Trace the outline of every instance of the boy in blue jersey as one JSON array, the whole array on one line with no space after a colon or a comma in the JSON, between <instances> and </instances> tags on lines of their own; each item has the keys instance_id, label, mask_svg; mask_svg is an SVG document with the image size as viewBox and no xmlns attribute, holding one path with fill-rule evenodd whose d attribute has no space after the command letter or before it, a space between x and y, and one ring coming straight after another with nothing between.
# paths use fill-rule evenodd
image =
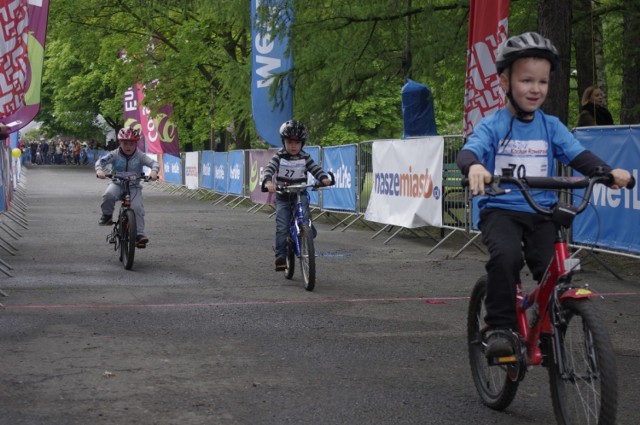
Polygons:
<instances>
[{"instance_id":1,"label":"boy in blue jersey","mask_svg":"<svg viewBox=\"0 0 640 425\"><path fill-rule=\"evenodd\" d=\"M310 173L325 186L330 186L332 182L328 175L303 149L305 143L308 138L308 133L305 125L298 121L292 120L283 123L280 128L280 133L283 146L272 158L264 171L263 186L270 192L276 192L276 184L285 186L307 182L307 173ZM296 201L296 194L278 193L275 200L276 205L275 270L283 272L286 268L286 244L291 216L291 207ZM308 197L305 191L302 197L303 208L306 220L310 218ZM274 176L277 182L272 181Z\"/></svg>"},{"instance_id":2,"label":"boy in blue jersey","mask_svg":"<svg viewBox=\"0 0 640 425\"><path fill-rule=\"evenodd\" d=\"M101 179L106 179L105 168L111 167L113 173L120 172L133 172L137 174L142 174L144 165L151 169L149 177L152 181L157 179L159 168L159 163L137 149L137 145L140 135L138 130L131 128L124 128L119 131L117 138L119 143L119 148L109 152L95 163L96 176ZM145 235L144 208L142 197L142 187L138 184L131 184L131 206L135 213L137 232L136 242L138 248L145 248L149 240ZM111 182L103 194L101 206L102 215L99 221L100 225L112 225L112 217L115 207L115 203L121 196L121 185L117 182Z\"/></svg>"},{"instance_id":3,"label":"boy in blue jersey","mask_svg":"<svg viewBox=\"0 0 640 425\"><path fill-rule=\"evenodd\" d=\"M549 40L533 31L509 38L500 48L496 60L501 85L507 96L507 105L481 122L457 156L457 164L468 179L472 195L482 195L486 184L490 183L493 174L500 175L503 168L511 168L515 176L556 176L556 159L590 177L599 166L612 174L615 180L613 188L625 187L631 178L630 173L622 169L613 169L592 153L584 148L557 117L547 115L539 109L548 94L550 74L559 64L558 52ZM482 239L491 256L486 265L487 275L486 314L485 321L488 326L486 357L507 356L513 354L511 330L518 331L515 306L516 286L524 259L535 280L540 280L554 253L555 225L549 218L538 215L530 207L520 192L514 191L502 196L481 198L479 202ZM535 200L547 208L557 203L556 195L550 191L539 191L534 193Z\"/></svg>"}]
</instances>

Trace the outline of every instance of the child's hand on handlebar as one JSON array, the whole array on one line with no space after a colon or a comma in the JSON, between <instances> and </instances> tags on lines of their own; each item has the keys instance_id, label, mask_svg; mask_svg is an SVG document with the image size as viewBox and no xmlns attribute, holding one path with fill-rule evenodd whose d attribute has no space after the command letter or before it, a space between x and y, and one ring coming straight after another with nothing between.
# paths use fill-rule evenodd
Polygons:
<instances>
[{"instance_id":1,"label":"child's hand on handlebar","mask_svg":"<svg viewBox=\"0 0 640 425\"><path fill-rule=\"evenodd\" d=\"M485 184L490 184L492 180L493 176L486 169L483 165L479 164L474 164L469 167L468 176L468 181L470 190L473 195L485 195Z\"/></svg>"},{"instance_id":2,"label":"child's hand on handlebar","mask_svg":"<svg viewBox=\"0 0 640 425\"><path fill-rule=\"evenodd\" d=\"M323 186L330 186L334 183L333 182L331 179L327 178L323 179L322 178L321 182Z\"/></svg>"},{"instance_id":3,"label":"child's hand on handlebar","mask_svg":"<svg viewBox=\"0 0 640 425\"><path fill-rule=\"evenodd\" d=\"M155 170L151 170L149 175L149 179L152 181L154 181L158 179L158 174Z\"/></svg>"},{"instance_id":4,"label":"child's hand on handlebar","mask_svg":"<svg viewBox=\"0 0 640 425\"><path fill-rule=\"evenodd\" d=\"M627 170L621 169L615 169L611 171L611 175L614 177L614 182L611 186L612 189L618 189L627 187L631 179L631 174Z\"/></svg>"},{"instance_id":5,"label":"child's hand on handlebar","mask_svg":"<svg viewBox=\"0 0 640 425\"><path fill-rule=\"evenodd\" d=\"M101 170L97 171L96 172L96 177L100 179L104 179L106 178L106 174Z\"/></svg>"},{"instance_id":6,"label":"child's hand on handlebar","mask_svg":"<svg viewBox=\"0 0 640 425\"><path fill-rule=\"evenodd\" d=\"M276 191L276 186L273 181L267 181L265 184L265 188L266 188L268 192L273 193L277 192Z\"/></svg>"}]
</instances>

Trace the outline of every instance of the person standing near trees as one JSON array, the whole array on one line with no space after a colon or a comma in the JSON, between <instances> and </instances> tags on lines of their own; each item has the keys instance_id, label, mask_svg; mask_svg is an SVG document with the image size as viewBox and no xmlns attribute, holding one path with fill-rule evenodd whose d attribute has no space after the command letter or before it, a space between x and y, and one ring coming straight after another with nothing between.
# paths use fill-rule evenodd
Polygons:
<instances>
[{"instance_id":1,"label":"person standing near trees","mask_svg":"<svg viewBox=\"0 0 640 425\"><path fill-rule=\"evenodd\" d=\"M577 126L577 127L603 125L614 125L613 120L610 113L604 104L604 94L601 88L591 85L584 92L581 101L581 111Z\"/></svg>"}]
</instances>

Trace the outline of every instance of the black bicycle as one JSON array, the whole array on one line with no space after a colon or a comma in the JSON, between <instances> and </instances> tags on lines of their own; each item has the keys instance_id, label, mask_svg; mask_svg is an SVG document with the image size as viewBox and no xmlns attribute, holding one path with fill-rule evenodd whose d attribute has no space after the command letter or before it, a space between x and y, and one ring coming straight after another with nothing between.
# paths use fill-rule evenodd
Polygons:
<instances>
[{"instance_id":1,"label":"black bicycle","mask_svg":"<svg viewBox=\"0 0 640 425\"><path fill-rule=\"evenodd\" d=\"M137 173L129 172L119 172L115 174L110 174L106 176L115 182L119 182L122 187L120 201L121 201L118 218L113 224L112 232L106 236L107 242L114 245L114 250L119 252L119 258L126 270L130 270L133 266L135 253L137 233L136 220L135 212L131 207L131 185L141 181L149 181L149 177Z\"/></svg>"}]
</instances>

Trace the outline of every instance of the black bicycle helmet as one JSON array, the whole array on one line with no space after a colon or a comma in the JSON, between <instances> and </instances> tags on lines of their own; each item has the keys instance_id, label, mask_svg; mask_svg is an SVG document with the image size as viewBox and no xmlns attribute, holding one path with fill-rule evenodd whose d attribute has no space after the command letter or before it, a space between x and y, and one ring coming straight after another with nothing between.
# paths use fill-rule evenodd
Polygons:
<instances>
[{"instance_id":1,"label":"black bicycle helmet","mask_svg":"<svg viewBox=\"0 0 640 425\"><path fill-rule=\"evenodd\" d=\"M308 132L306 126L302 123L298 121L292 120L288 120L281 125L280 130L280 135L282 139L283 145L285 139L288 139L296 141L301 141L303 146L308 138Z\"/></svg>"},{"instance_id":2,"label":"black bicycle helmet","mask_svg":"<svg viewBox=\"0 0 640 425\"><path fill-rule=\"evenodd\" d=\"M551 72L559 66L560 58L557 50L550 40L535 32L527 32L525 33L511 37L504 42L500 47L496 59L496 66L498 73L502 72L518 59L528 57L536 57L545 58L551 62Z\"/></svg>"}]
</instances>

